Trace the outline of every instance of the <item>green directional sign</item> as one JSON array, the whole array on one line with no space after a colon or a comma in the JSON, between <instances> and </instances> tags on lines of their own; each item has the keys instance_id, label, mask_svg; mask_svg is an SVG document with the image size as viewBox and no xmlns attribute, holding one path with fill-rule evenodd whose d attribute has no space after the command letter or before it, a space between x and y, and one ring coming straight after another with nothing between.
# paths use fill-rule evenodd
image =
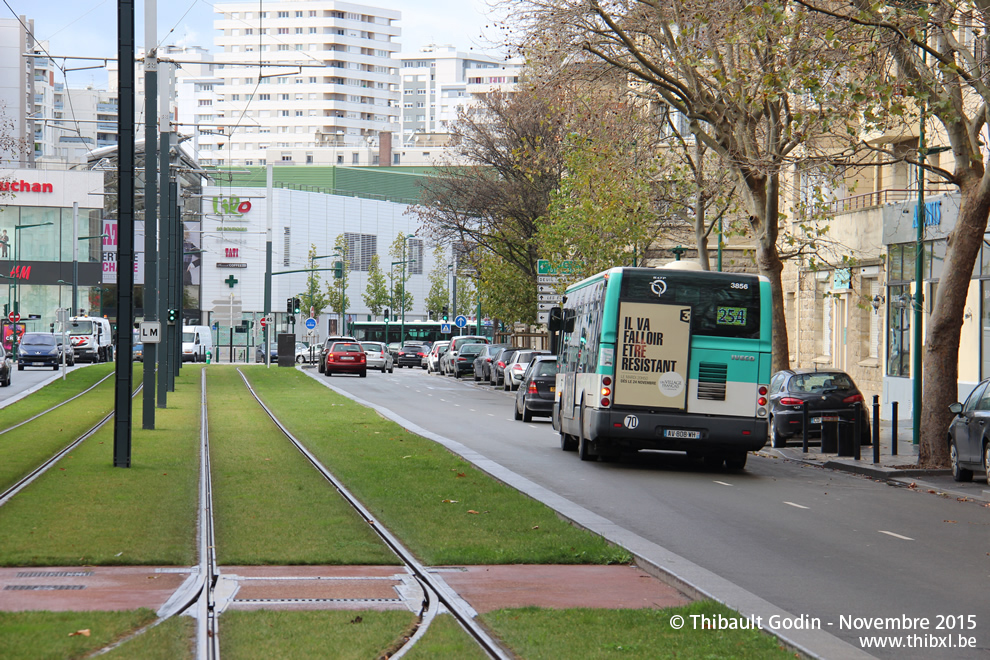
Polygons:
<instances>
[{"instance_id":1,"label":"green directional sign","mask_svg":"<svg viewBox=\"0 0 990 660\"><path fill-rule=\"evenodd\" d=\"M580 268L570 260L563 261L558 268L552 268L550 260L545 259L539 259L537 263L538 271L537 275L546 275L567 274L576 273Z\"/></svg>"}]
</instances>

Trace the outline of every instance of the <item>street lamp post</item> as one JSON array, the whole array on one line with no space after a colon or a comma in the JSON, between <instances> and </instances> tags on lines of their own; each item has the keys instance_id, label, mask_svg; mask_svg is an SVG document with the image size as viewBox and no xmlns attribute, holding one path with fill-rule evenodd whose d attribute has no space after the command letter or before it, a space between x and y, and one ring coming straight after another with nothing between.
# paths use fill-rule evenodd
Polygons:
<instances>
[{"instance_id":1,"label":"street lamp post","mask_svg":"<svg viewBox=\"0 0 990 660\"><path fill-rule=\"evenodd\" d=\"M406 252L406 245L408 238L414 237L416 234L408 234L403 236L402 261L392 262L393 267L401 264L402 268L402 272L400 280L401 287L400 298L400 310L401 314L400 329L400 335L399 340L400 344L404 342L405 308L406 289L405 274L405 268L407 263L416 263L416 259L405 260Z\"/></svg>"}]
</instances>

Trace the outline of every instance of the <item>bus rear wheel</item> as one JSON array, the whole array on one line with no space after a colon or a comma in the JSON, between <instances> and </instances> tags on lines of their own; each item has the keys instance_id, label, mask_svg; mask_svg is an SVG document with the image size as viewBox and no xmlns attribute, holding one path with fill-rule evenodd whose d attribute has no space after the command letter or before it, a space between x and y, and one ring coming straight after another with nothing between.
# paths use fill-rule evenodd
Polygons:
<instances>
[{"instance_id":1,"label":"bus rear wheel","mask_svg":"<svg viewBox=\"0 0 990 660\"><path fill-rule=\"evenodd\" d=\"M592 461L596 459L595 455L592 454L589 440L585 437L584 426L585 415L584 412L584 407L582 406L580 417L579 428L578 446L577 449L580 460L585 461Z\"/></svg>"}]
</instances>

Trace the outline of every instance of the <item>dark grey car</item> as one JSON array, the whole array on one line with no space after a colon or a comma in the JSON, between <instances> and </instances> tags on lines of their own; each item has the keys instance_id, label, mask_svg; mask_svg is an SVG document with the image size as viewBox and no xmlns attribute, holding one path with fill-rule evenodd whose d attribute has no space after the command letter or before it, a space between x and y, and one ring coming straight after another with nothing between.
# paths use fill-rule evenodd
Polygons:
<instances>
[{"instance_id":1,"label":"dark grey car","mask_svg":"<svg viewBox=\"0 0 990 660\"><path fill-rule=\"evenodd\" d=\"M770 420L769 431L772 448L784 447L789 437L803 438L803 406L807 402L809 417L809 436L821 437L825 433L838 433L841 424L843 432L855 424L856 409L859 409L860 421L861 445L871 445L869 418L862 394L849 375L838 369L790 369L777 372L771 378L769 393Z\"/></svg>"},{"instance_id":2,"label":"dark grey car","mask_svg":"<svg viewBox=\"0 0 990 660\"><path fill-rule=\"evenodd\" d=\"M990 388L988 379L979 383L970 394L964 403L954 403L949 406L950 411L956 414L948 429L948 446L953 477L955 481L971 481L974 471L980 471L990 486Z\"/></svg>"}]
</instances>

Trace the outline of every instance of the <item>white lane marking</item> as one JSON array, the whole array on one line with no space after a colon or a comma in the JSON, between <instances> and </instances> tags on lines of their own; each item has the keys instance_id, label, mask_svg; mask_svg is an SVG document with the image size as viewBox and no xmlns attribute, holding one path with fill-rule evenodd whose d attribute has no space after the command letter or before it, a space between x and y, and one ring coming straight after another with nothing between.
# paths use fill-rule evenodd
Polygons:
<instances>
[{"instance_id":1,"label":"white lane marking","mask_svg":"<svg viewBox=\"0 0 990 660\"><path fill-rule=\"evenodd\" d=\"M456 408L457 407L461 407L460 404L454 404Z\"/></svg>"},{"instance_id":2,"label":"white lane marking","mask_svg":"<svg viewBox=\"0 0 990 660\"><path fill-rule=\"evenodd\" d=\"M529 424L528 426L531 428L537 429L540 427L534 426L536 425Z\"/></svg>"},{"instance_id":3,"label":"white lane marking","mask_svg":"<svg viewBox=\"0 0 990 660\"><path fill-rule=\"evenodd\" d=\"M722 481L714 480L714 483L721 484L719 485L727 486L731 487L733 485Z\"/></svg>"},{"instance_id":4,"label":"white lane marking","mask_svg":"<svg viewBox=\"0 0 990 660\"><path fill-rule=\"evenodd\" d=\"M909 537L898 534L893 532L882 530L877 530L881 533L897 538L904 540L913 541L914 539Z\"/></svg>"},{"instance_id":5,"label":"white lane marking","mask_svg":"<svg viewBox=\"0 0 990 660\"><path fill-rule=\"evenodd\" d=\"M477 412L476 411L475 409L469 409L469 411L473 412Z\"/></svg>"},{"instance_id":6,"label":"white lane marking","mask_svg":"<svg viewBox=\"0 0 990 660\"><path fill-rule=\"evenodd\" d=\"M490 416L494 417L494 414L489 413L488 416Z\"/></svg>"},{"instance_id":7,"label":"white lane marking","mask_svg":"<svg viewBox=\"0 0 990 660\"><path fill-rule=\"evenodd\" d=\"M809 509L809 507L798 504L788 501L784 501L784 503L793 507L794 507L802 509Z\"/></svg>"}]
</instances>

